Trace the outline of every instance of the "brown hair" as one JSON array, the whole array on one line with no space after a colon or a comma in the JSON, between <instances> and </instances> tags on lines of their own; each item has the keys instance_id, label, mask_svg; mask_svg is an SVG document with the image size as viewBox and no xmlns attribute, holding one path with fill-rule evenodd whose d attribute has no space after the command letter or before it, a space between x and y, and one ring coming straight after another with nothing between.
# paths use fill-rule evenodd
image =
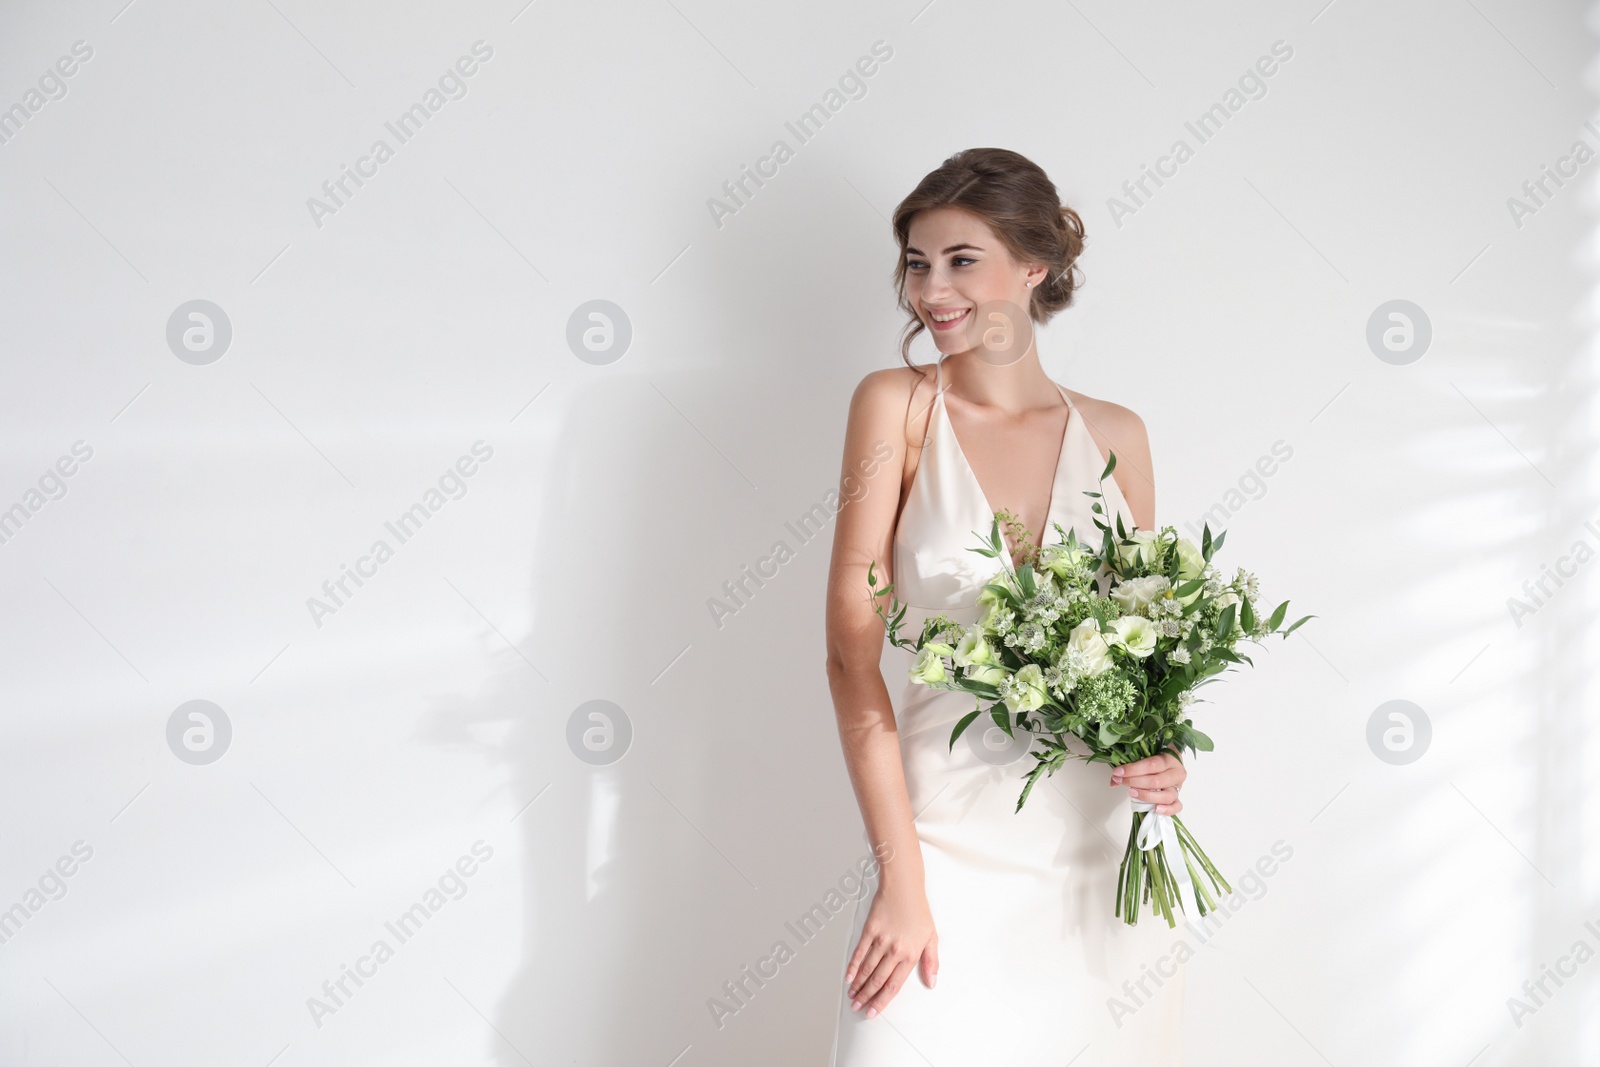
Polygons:
<instances>
[{"instance_id":1,"label":"brown hair","mask_svg":"<svg viewBox=\"0 0 1600 1067\"><path fill-rule=\"evenodd\" d=\"M1082 281L1076 263L1085 242L1082 220L1073 209L1061 204L1054 184L1037 164L1016 152L999 148L972 148L957 152L928 174L896 208L892 223L901 254L893 276L900 306L911 318L902 332L901 349L903 361L914 367L909 355L910 344L926 327L906 296L908 232L913 216L920 211L942 207L962 208L984 220L1018 261L1044 263L1049 269L1045 280L1032 291L1028 310L1032 321L1044 323L1069 304Z\"/></svg>"}]
</instances>

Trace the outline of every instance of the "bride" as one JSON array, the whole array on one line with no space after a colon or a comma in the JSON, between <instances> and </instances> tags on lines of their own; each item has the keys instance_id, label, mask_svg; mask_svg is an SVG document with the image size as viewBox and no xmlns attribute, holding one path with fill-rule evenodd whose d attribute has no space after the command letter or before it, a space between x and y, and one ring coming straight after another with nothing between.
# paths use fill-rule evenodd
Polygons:
<instances>
[{"instance_id":1,"label":"bride","mask_svg":"<svg viewBox=\"0 0 1600 1067\"><path fill-rule=\"evenodd\" d=\"M837 516L827 596L827 669L843 752L869 841L884 856L876 889L858 902L848 945L831 1063L836 1067L1009 1063L1158 1066L1180 1064L1184 951L1173 964L1175 932L1153 917L1132 928L1114 916L1116 875L1131 816L1126 797L1155 802L1158 813L1177 814L1186 770L1168 751L1111 771L1074 760L1040 782L1021 812L1014 811L1029 746L980 718L951 746L952 725L975 706L971 695L922 687L907 678L910 656L888 644L868 588L869 563L907 609L901 632L915 637L927 616L940 611L965 626L980 617L976 597L998 564L968 549L1003 510L1016 520L1002 527L1013 554L1053 539L1052 523L1099 544L1086 491L1099 491L1106 516L1154 530L1154 487L1147 435L1141 418L1125 407L1066 390L1045 375L1032 329L1072 303L1084 227L1040 167L1013 151L983 147L959 152L929 174L896 209L892 225L901 251L895 274L900 306L910 315L900 349L907 366L871 372L851 400L844 452L844 478L868 483ZM910 363L909 343L926 329L941 354L932 366ZM1119 457L1112 479L1098 481L1112 450Z\"/></svg>"}]
</instances>

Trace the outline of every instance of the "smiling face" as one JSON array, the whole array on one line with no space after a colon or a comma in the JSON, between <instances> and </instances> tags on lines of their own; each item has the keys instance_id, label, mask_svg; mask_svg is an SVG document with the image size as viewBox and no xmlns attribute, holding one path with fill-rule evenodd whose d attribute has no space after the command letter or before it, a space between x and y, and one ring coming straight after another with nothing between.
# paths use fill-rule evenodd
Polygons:
<instances>
[{"instance_id":1,"label":"smiling face","mask_svg":"<svg viewBox=\"0 0 1600 1067\"><path fill-rule=\"evenodd\" d=\"M905 296L945 356L976 349L986 362L1010 363L1029 350L1032 341L1029 280L1037 286L1045 276L1046 267L1018 262L983 219L959 208L941 207L916 213L907 231Z\"/></svg>"}]
</instances>

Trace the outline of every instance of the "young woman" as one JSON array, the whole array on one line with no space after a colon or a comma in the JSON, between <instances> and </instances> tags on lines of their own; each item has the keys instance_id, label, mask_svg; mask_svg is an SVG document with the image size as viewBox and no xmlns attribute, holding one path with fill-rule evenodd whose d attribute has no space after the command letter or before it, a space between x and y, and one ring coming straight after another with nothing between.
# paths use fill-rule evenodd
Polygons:
<instances>
[{"instance_id":1,"label":"young woman","mask_svg":"<svg viewBox=\"0 0 1600 1067\"><path fill-rule=\"evenodd\" d=\"M1017 516L1035 546L1054 540L1053 522L1098 545L1087 491L1103 489L1105 509L1142 528L1155 529L1152 466L1144 423L1126 407L1066 390L1044 374L1032 330L1072 302L1084 227L1041 169L1017 153L993 148L961 151L927 176L895 211L899 304L910 316L900 350L907 367L869 372L852 397L844 453L845 479L867 483L837 515L827 603L827 666L844 755L871 845L882 859L876 892L859 902L850 939L832 1061L834 1067L1011 1063L1160 1067L1181 1062L1182 936L1149 913L1132 928L1114 916L1114 885L1132 814L1124 796L1154 801L1162 814L1178 813L1185 767L1167 752L1117 770L1072 761L1036 787L1020 814L1014 808L1030 756L981 718L950 749L950 732L975 699L909 682L910 656L887 643L868 588L868 565L908 608L901 633L913 637L936 611L966 625L980 617L976 598L996 563L968 549L1002 508ZM927 329L941 354L932 366L911 365L909 343ZM1119 462L1103 488L1097 481L1113 449Z\"/></svg>"}]
</instances>

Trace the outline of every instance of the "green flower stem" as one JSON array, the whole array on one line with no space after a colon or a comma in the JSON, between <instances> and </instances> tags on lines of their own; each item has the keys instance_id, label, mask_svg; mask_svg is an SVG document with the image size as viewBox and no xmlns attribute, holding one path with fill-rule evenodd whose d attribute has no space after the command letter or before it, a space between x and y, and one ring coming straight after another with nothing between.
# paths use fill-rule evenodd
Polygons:
<instances>
[{"instance_id":1,"label":"green flower stem","mask_svg":"<svg viewBox=\"0 0 1600 1067\"><path fill-rule=\"evenodd\" d=\"M1196 901L1201 917L1215 910L1216 902L1206 887L1205 883L1191 858L1188 848L1180 843L1180 850L1183 854L1183 860L1195 892Z\"/></svg>"},{"instance_id":2,"label":"green flower stem","mask_svg":"<svg viewBox=\"0 0 1600 1067\"><path fill-rule=\"evenodd\" d=\"M1178 914L1183 914L1181 892L1172 864L1181 860L1190 877L1200 918L1216 909L1220 891L1231 893L1232 889L1177 816L1172 816L1178 835L1180 857L1168 857L1164 846L1158 846L1146 852L1138 847L1138 835L1149 812L1135 812L1132 820L1127 847L1119 868L1116 915L1129 925L1137 925L1140 901L1150 903L1155 913L1165 919L1170 929L1176 927Z\"/></svg>"},{"instance_id":3,"label":"green flower stem","mask_svg":"<svg viewBox=\"0 0 1600 1067\"><path fill-rule=\"evenodd\" d=\"M1128 843L1119 871L1116 915L1123 918L1128 925L1136 925L1138 917L1139 888L1143 882L1143 852L1137 848L1136 840L1138 825L1136 820L1131 828Z\"/></svg>"},{"instance_id":4,"label":"green flower stem","mask_svg":"<svg viewBox=\"0 0 1600 1067\"><path fill-rule=\"evenodd\" d=\"M1234 891L1197 842L1178 816L1174 816L1174 822L1177 829L1180 841L1199 860L1214 886L1230 894ZM1197 885L1200 879L1196 879Z\"/></svg>"},{"instance_id":5,"label":"green flower stem","mask_svg":"<svg viewBox=\"0 0 1600 1067\"><path fill-rule=\"evenodd\" d=\"M1149 883L1155 906L1156 913L1166 920L1170 927L1175 926L1168 891L1171 880L1161 848L1148 849L1147 869L1150 873Z\"/></svg>"}]
</instances>

